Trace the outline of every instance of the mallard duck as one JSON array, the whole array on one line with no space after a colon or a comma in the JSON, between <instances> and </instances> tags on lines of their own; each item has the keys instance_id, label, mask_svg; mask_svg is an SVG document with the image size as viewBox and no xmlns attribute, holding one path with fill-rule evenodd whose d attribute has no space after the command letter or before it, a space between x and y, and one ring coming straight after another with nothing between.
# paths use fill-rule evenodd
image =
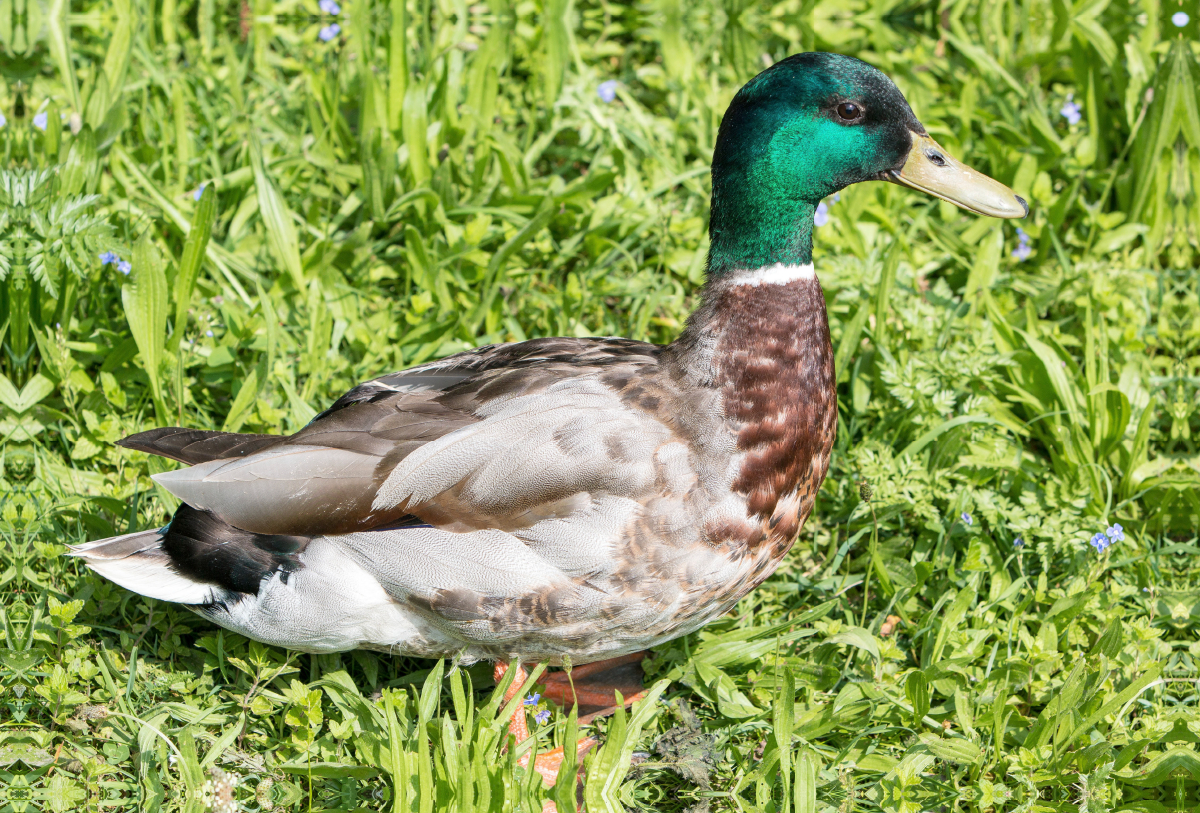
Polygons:
<instances>
[{"instance_id":1,"label":"mallard duck","mask_svg":"<svg viewBox=\"0 0 1200 813\"><path fill-rule=\"evenodd\" d=\"M134 592L187 606L212 622L260 641L300 651L331 652L361 647L430 658L582 664L637 652L693 631L725 612L776 569L808 517L828 468L837 422L834 360L824 297L812 263L814 212L820 200L853 183L882 179L916 188L980 214L1008 218L1027 215L1028 205L1009 188L956 162L931 139L896 86L884 74L855 58L808 52L783 59L740 89L721 123L712 164L711 245L701 303L677 339L665 347L622 338L547 338L479 348L369 381L350 390L293 436L251 435L162 427L131 436L119 445L188 464L153 478L183 502L167 526L82 545L72 551L97 573Z\"/></svg>"}]
</instances>

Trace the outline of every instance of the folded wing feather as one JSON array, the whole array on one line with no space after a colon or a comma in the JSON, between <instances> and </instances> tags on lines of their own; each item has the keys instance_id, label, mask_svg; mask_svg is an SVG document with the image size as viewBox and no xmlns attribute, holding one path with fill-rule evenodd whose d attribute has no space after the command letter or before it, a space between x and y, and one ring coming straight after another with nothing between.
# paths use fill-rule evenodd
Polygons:
<instances>
[{"instance_id":1,"label":"folded wing feather","mask_svg":"<svg viewBox=\"0 0 1200 813\"><path fill-rule=\"evenodd\" d=\"M356 389L362 397L347 400L295 435L247 456L213 461L154 476L167 489L190 505L211 511L236 528L262 533L317 535L369 530L411 515L435 527L456 531L528 528L545 519L572 515L606 494L638 500L655 485L655 452L673 436L664 423L626 403L594 370L561 367L553 371L525 370L519 393L495 383L513 370L477 373L471 378L448 376L453 385L445 392L431 389L426 375L414 391L404 389L401 376L390 376L386 386L366 385Z\"/></svg>"},{"instance_id":2,"label":"folded wing feather","mask_svg":"<svg viewBox=\"0 0 1200 813\"><path fill-rule=\"evenodd\" d=\"M530 524L513 519L540 505L554 504L583 492L638 497L654 483L654 450L671 436L660 422L626 407L614 394L592 381L572 379L545 392L509 399L503 408L483 420L430 442L403 459L390 473L375 496L373 508L380 511L401 507L419 516L453 507L456 513L469 512L474 527L518 527Z\"/></svg>"},{"instance_id":3,"label":"folded wing feather","mask_svg":"<svg viewBox=\"0 0 1200 813\"><path fill-rule=\"evenodd\" d=\"M183 501L194 507L211 511L236 528L257 533L312 535L383 523L395 517L371 510L371 497L377 484L373 479L378 457L331 447L284 444L244 458L213 461L183 469L152 475L154 479Z\"/></svg>"}]
</instances>

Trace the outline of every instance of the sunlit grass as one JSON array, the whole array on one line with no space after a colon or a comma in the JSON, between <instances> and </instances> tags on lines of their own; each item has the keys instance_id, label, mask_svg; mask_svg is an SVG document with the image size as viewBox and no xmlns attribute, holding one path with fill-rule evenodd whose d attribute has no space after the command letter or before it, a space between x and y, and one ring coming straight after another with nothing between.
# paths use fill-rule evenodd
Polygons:
<instances>
[{"instance_id":1,"label":"sunlit grass","mask_svg":"<svg viewBox=\"0 0 1200 813\"><path fill-rule=\"evenodd\" d=\"M566 709L555 709L529 745L505 751L508 716L485 665L463 668L366 652L299 656L229 635L183 610L115 588L62 556L66 544L162 524L174 502L147 477L168 464L111 445L126 433L168 424L258 432L293 432L357 381L479 344L551 335L620 335L666 343L679 331L704 274L710 153L722 112L739 85L768 63L807 48L855 54L892 74L931 133L955 156L1011 185L1033 205L1020 230L882 183L845 189L817 234L816 264L827 296L838 365L840 421L833 466L810 523L775 576L707 629L659 648L645 666L659 697L585 729L605 743L588 759L583 797L589 810L1162 810L1195 807L1198 485L1200 137L1196 21L1174 26L1175 5L973 0L939 6L842 0L700 3L343 2L328 43L318 36L336 17L312 3L109 0L11 13L0 25L0 429L3 638L0 679L0 810L200 810L230 793L241 810L541 810L544 798L571 809L573 783L547 789L515 764L524 747L546 749L583 735ZM1098 554L1087 540L1119 523L1126 538Z\"/></svg>"}]
</instances>

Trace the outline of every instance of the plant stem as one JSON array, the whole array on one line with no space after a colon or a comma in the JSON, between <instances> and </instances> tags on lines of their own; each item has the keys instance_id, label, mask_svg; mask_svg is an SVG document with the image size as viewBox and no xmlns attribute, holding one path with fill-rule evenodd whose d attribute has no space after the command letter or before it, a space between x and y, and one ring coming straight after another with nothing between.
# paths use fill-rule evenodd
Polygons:
<instances>
[{"instance_id":1,"label":"plant stem","mask_svg":"<svg viewBox=\"0 0 1200 813\"><path fill-rule=\"evenodd\" d=\"M872 503L868 502L871 512L873 525L863 586L863 599L860 626L865 627L867 615L871 574L875 564L878 540L878 526L876 514Z\"/></svg>"}]
</instances>

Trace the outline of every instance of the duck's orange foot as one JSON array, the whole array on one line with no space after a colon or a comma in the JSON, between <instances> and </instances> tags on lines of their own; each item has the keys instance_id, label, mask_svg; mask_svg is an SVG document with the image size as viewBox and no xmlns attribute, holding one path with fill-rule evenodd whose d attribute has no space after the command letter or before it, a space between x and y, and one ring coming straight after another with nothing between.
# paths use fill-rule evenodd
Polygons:
<instances>
[{"instance_id":1,"label":"duck's orange foot","mask_svg":"<svg viewBox=\"0 0 1200 813\"><path fill-rule=\"evenodd\" d=\"M538 772L546 786L554 786L566 756L562 746L539 754L533 759L533 769ZM506 704L513 699L526 679L526 671L518 664L511 665L501 662L495 666L494 679L499 683L509 669L515 670L514 678L504 697ZM519 744L530 737L524 707L518 707L509 724L509 731ZM577 742L576 755L576 765L581 767L584 755L599 741L591 737L585 737ZM521 767L528 767L530 754L526 754L517 761ZM547 802L542 813L554 813L556 808L553 802Z\"/></svg>"},{"instance_id":2,"label":"duck's orange foot","mask_svg":"<svg viewBox=\"0 0 1200 813\"><path fill-rule=\"evenodd\" d=\"M565 759L565 752L561 746L538 754L535 758L533 767L541 776L546 787L552 786L556 783L560 770ZM599 742L593 737L587 737L578 741L576 765L581 767L584 755ZM529 755L527 754L518 760L518 764L525 768L528 764Z\"/></svg>"},{"instance_id":3,"label":"duck's orange foot","mask_svg":"<svg viewBox=\"0 0 1200 813\"><path fill-rule=\"evenodd\" d=\"M581 724L614 713L616 709L615 692L620 691L626 708L645 695L641 662L650 653L643 651L619 657L574 667L569 678L565 671L546 673L538 683L543 696L554 701L563 708L569 708L578 701Z\"/></svg>"}]
</instances>

